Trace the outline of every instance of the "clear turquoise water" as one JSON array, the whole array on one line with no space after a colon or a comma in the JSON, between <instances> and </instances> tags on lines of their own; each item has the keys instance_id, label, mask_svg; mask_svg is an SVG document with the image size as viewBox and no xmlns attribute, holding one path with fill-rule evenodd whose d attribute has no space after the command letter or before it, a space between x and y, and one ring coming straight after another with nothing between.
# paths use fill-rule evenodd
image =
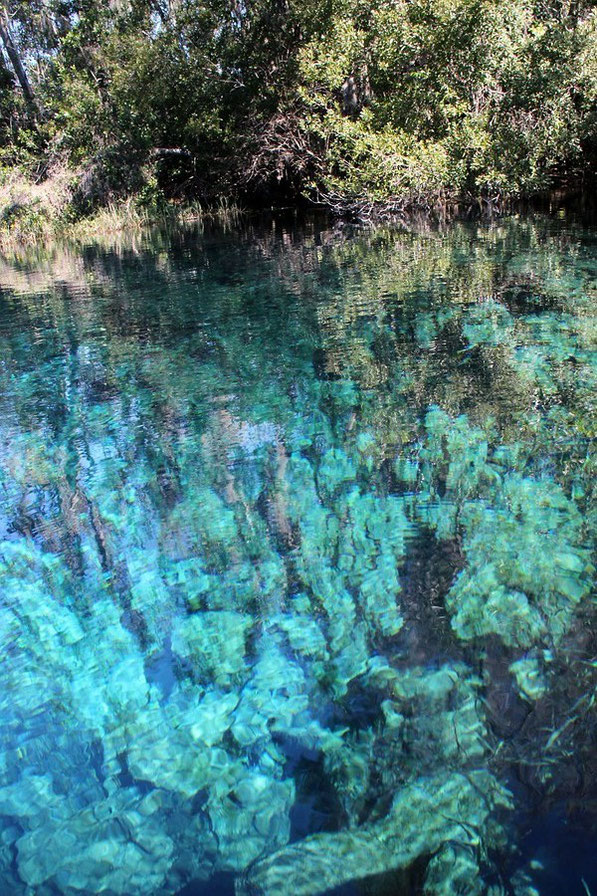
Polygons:
<instances>
[{"instance_id":1,"label":"clear turquoise water","mask_svg":"<svg viewBox=\"0 0 597 896\"><path fill-rule=\"evenodd\" d=\"M19 896L70 894L268 894L517 894L596 894L597 699L594 577L597 230L538 217L407 231L334 229L319 222L244 227L229 233L148 234L106 249L57 246L0 262L0 893Z\"/></svg>"}]
</instances>

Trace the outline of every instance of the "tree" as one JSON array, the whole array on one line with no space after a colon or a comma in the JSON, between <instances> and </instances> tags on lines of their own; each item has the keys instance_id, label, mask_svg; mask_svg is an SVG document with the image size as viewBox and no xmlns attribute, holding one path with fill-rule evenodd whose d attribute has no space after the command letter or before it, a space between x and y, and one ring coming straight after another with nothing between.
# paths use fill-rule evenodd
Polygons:
<instances>
[{"instance_id":1,"label":"tree","mask_svg":"<svg viewBox=\"0 0 597 896\"><path fill-rule=\"evenodd\" d=\"M0 10L0 37L13 68L22 90L27 100L32 106L36 105L35 96L26 71L11 32L11 25L8 13L6 7L2 6Z\"/></svg>"}]
</instances>

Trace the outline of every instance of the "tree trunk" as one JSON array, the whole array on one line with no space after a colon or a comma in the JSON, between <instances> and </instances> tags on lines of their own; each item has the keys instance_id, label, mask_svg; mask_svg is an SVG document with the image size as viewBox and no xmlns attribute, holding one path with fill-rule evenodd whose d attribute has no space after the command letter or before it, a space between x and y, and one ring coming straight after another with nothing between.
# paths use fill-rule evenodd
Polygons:
<instances>
[{"instance_id":1,"label":"tree trunk","mask_svg":"<svg viewBox=\"0 0 597 896\"><path fill-rule=\"evenodd\" d=\"M19 53L15 45L11 34L9 18L5 9L0 10L0 36L17 78L27 100L31 105L36 106L35 96L30 84L26 71L21 61Z\"/></svg>"},{"instance_id":2,"label":"tree trunk","mask_svg":"<svg viewBox=\"0 0 597 896\"><path fill-rule=\"evenodd\" d=\"M166 26L168 23L168 19L167 15L162 6L160 0L150 0L150 5L153 9L158 15L163 25Z\"/></svg>"}]
</instances>

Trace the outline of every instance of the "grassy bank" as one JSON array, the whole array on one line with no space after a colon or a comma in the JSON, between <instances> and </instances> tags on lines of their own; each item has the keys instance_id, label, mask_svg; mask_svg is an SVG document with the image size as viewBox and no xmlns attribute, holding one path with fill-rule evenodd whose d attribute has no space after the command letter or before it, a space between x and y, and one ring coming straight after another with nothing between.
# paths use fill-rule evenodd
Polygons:
<instances>
[{"instance_id":1,"label":"grassy bank","mask_svg":"<svg viewBox=\"0 0 597 896\"><path fill-rule=\"evenodd\" d=\"M232 225L238 222L243 212L241 206L224 198L207 205L198 201L176 202L162 198L147 203L142 196L110 199L102 206L86 214L77 210L74 200L79 174L61 165L37 180L21 172L5 170L0 171L0 252L12 252L15 248L57 238L65 238L77 242L93 242L125 231L129 232L153 226L173 226L195 222L213 222Z\"/></svg>"}]
</instances>

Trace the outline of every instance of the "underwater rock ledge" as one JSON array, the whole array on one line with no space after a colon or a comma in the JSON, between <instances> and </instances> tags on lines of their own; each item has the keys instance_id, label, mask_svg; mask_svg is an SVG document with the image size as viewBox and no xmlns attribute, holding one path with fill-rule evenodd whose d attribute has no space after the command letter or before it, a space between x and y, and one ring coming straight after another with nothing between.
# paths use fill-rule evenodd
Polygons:
<instances>
[{"instance_id":1,"label":"underwater rock ledge","mask_svg":"<svg viewBox=\"0 0 597 896\"><path fill-rule=\"evenodd\" d=\"M445 844L454 840L467 847L479 846L478 833L497 801L508 805L506 794L497 790L495 781L487 771L477 770L467 774L455 773L446 778L440 774L404 787L397 793L388 814L383 820L349 831L315 834L281 849L254 865L244 879L238 880L236 896L316 896L351 881L409 866L419 857L435 853ZM468 893L482 892L472 880Z\"/></svg>"}]
</instances>

